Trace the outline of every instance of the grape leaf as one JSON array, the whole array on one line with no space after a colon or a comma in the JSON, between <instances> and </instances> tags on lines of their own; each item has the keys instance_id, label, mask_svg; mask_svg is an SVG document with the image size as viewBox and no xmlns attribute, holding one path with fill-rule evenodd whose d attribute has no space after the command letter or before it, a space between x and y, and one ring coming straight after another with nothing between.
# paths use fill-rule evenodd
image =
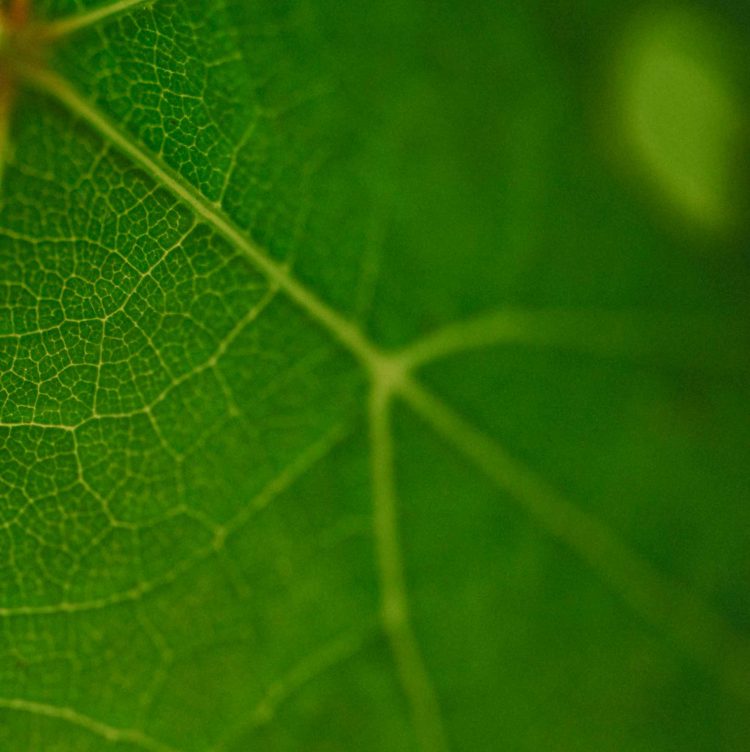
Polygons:
<instances>
[{"instance_id":1,"label":"grape leaf","mask_svg":"<svg viewBox=\"0 0 750 752\"><path fill-rule=\"evenodd\" d=\"M539 3L295 0L10 0L0 16L0 683L0 747L11 750L198 752L262 750L740 750L750 734L750 605L748 252L742 180L745 81L737 61L750 21L745 4L724 2L670 12L641 3L575 2Z\"/></svg>"}]
</instances>

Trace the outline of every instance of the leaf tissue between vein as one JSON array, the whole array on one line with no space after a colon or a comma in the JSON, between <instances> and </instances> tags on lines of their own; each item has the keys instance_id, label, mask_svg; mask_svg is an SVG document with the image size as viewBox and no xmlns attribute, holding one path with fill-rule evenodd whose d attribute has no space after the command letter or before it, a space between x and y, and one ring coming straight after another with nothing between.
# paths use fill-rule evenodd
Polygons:
<instances>
[{"instance_id":1,"label":"leaf tissue between vein","mask_svg":"<svg viewBox=\"0 0 750 752\"><path fill-rule=\"evenodd\" d=\"M0 85L3 89L12 88L16 79L23 77L24 71L44 65L51 39L44 25L35 21L28 8L28 3L14 0L7 9L0 9Z\"/></svg>"}]
</instances>

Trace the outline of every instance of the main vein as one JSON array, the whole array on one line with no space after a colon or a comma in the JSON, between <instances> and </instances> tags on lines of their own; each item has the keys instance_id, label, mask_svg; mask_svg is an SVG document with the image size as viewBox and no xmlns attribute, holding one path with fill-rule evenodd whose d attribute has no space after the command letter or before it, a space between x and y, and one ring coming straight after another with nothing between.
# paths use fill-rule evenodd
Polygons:
<instances>
[{"instance_id":1,"label":"main vein","mask_svg":"<svg viewBox=\"0 0 750 752\"><path fill-rule=\"evenodd\" d=\"M384 396L384 408L403 375L400 359L384 354L362 334L358 328L331 308L289 274L285 268L271 259L223 214L219 206L211 203L194 188L185 184L175 172L139 147L65 81L53 73L36 68L27 72L27 80L62 103L181 199L235 247L279 289L283 291L357 358L370 374L377 395ZM395 494L391 477L392 448L386 409L382 415L370 413L374 452L373 469L375 533L384 607L381 614L422 749L437 752L447 749L436 695L409 620L408 601L396 529Z\"/></svg>"},{"instance_id":2,"label":"main vein","mask_svg":"<svg viewBox=\"0 0 750 752\"><path fill-rule=\"evenodd\" d=\"M358 328L326 304L321 299L291 276L284 266L273 260L226 217L218 205L210 202L196 188L186 184L171 168L139 147L114 124L88 102L62 78L45 69L34 67L23 72L27 81L51 95L69 108L71 112L87 122L114 146L120 150L181 199L199 216L235 247L274 284L326 329L370 371L380 370L384 355L364 337Z\"/></svg>"},{"instance_id":3,"label":"main vein","mask_svg":"<svg viewBox=\"0 0 750 752\"><path fill-rule=\"evenodd\" d=\"M740 686L743 673L750 662L744 658L736 663L722 656L722 644L730 643L746 656L746 643L697 598L680 595L678 586L664 578L604 525L556 495L494 442L454 413L410 376L411 369L454 348L454 335L412 352L412 358L385 354L352 323L330 307L251 240L224 215L219 204L212 203L155 156L150 155L56 74L36 67L24 72L28 82L57 99L179 198L241 252L262 273L338 341L367 369L372 381L371 425L374 453L381 459L373 459L374 499L386 628L420 737L427 749L440 749L444 743L435 696L409 621L402 563L398 546L391 460L392 450L388 409L375 416L374 404L388 408L391 395L398 395L497 484L523 504L542 527L562 540L604 578L638 613L665 630L708 669L719 675L729 689L746 697L750 692ZM396 628L387 623L389 607L403 610ZM483 344L486 335L477 327L476 346ZM413 677L407 678L405 668L413 669ZM701 628L696 629L690 620L696 619Z\"/></svg>"}]
</instances>

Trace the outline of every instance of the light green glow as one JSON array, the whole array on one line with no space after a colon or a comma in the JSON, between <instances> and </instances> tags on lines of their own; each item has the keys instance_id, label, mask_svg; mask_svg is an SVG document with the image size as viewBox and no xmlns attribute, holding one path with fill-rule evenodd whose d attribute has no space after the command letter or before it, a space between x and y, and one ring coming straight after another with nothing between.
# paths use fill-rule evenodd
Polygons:
<instances>
[{"instance_id":1,"label":"light green glow","mask_svg":"<svg viewBox=\"0 0 750 752\"><path fill-rule=\"evenodd\" d=\"M631 43L625 79L625 121L629 140L643 164L668 200L684 213L705 225L717 227L731 222L734 209L732 194L732 171L737 158L742 117L738 103L725 70L713 29L700 19L673 13L652 19L640 26Z\"/></svg>"}]
</instances>

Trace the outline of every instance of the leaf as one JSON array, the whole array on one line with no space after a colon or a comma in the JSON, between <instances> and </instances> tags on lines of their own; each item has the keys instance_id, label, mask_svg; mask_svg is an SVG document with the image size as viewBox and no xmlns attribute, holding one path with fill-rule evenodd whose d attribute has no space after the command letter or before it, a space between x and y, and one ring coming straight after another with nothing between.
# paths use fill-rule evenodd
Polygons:
<instances>
[{"instance_id":1,"label":"leaf","mask_svg":"<svg viewBox=\"0 0 750 752\"><path fill-rule=\"evenodd\" d=\"M740 750L750 730L748 447L748 256L741 190L725 192L726 166L742 162L741 144L718 131L722 170L701 173L721 194L723 222L693 224L688 201L676 214L650 188L659 184L672 200L697 151L672 148L680 97L640 113L667 123L665 141L634 142L621 135L631 91L650 91L647 65L622 82L629 43L648 20L634 4L559 4L381 2L367 5L311 0L42 0L29 4L6 2L0 46L0 148L4 163L0 221L0 748L18 750L146 750L164 752L267 750ZM746 90L729 53L748 16L741 4L719 3L684 26L710 40L698 61L738 116ZM684 56L692 50L673 35L657 25ZM680 69L680 87L691 88L688 65Z\"/></svg>"}]
</instances>

